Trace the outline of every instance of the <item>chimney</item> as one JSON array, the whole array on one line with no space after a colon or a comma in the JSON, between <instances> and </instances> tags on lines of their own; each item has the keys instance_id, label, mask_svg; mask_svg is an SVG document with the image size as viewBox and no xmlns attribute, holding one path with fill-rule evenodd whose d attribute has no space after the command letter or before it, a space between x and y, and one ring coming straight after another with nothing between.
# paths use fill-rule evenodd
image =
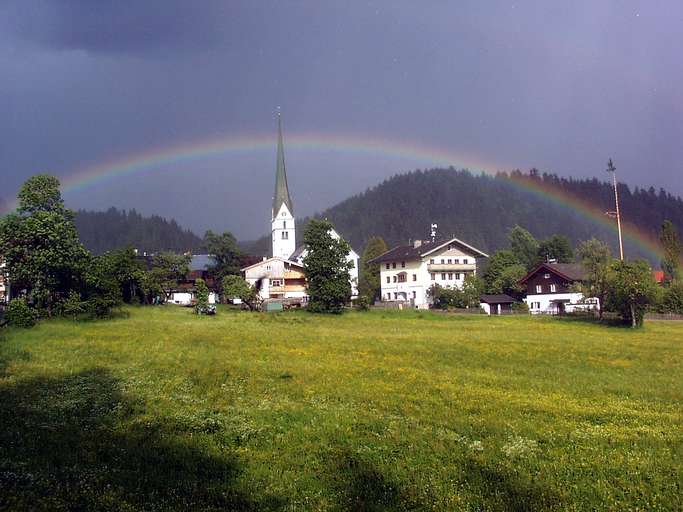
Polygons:
<instances>
[{"instance_id":1,"label":"chimney","mask_svg":"<svg viewBox=\"0 0 683 512\"><path fill-rule=\"evenodd\" d=\"M419 248L422 244L422 240L416 239L415 241L414 239L413 246L415 248Z\"/></svg>"},{"instance_id":2,"label":"chimney","mask_svg":"<svg viewBox=\"0 0 683 512\"><path fill-rule=\"evenodd\" d=\"M263 256L262 259L262 261L266 261L268 259L267 256Z\"/></svg>"}]
</instances>

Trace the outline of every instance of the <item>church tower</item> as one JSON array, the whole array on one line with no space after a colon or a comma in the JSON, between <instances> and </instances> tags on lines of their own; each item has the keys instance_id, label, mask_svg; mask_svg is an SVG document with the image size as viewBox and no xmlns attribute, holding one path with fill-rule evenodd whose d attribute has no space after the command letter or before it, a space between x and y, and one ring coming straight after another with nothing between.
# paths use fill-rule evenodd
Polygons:
<instances>
[{"instance_id":1,"label":"church tower","mask_svg":"<svg viewBox=\"0 0 683 512\"><path fill-rule=\"evenodd\" d=\"M275 188L273 199L272 212L272 256L287 259L294 253L296 248L294 216L293 207L288 188L284 157L283 141L281 123L281 116L278 111L278 137L276 171Z\"/></svg>"}]
</instances>

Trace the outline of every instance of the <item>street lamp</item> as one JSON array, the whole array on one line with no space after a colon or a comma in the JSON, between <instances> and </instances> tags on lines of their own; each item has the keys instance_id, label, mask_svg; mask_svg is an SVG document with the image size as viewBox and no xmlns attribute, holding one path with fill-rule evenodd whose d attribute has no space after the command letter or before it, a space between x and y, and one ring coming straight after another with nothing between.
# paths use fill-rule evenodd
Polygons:
<instances>
[{"instance_id":1,"label":"street lamp","mask_svg":"<svg viewBox=\"0 0 683 512\"><path fill-rule=\"evenodd\" d=\"M612 215L616 216L618 229L618 234L620 255L620 259L623 261L624 257L622 237L620 214L618 195L616 175L616 168L613 164L611 157L608 162L607 172L612 174L613 179L613 183L615 199L616 212L607 212L608 215L612 216Z\"/></svg>"}]
</instances>

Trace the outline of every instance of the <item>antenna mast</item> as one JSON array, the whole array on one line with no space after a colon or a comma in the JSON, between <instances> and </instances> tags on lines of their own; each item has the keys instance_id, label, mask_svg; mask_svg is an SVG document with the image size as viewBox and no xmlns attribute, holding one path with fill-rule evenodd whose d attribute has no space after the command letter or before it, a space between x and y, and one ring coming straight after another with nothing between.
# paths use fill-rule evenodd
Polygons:
<instances>
[{"instance_id":1,"label":"antenna mast","mask_svg":"<svg viewBox=\"0 0 683 512\"><path fill-rule=\"evenodd\" d=\"M618 194L617 182L616 177L616 168L613 164L611 157L608 162L607 172L612 174L613 180L613 184L615 197L616 215L618 231L620 258L623 262L624 258L621 224L619 203Z\"/></svg>"}]
</instances>

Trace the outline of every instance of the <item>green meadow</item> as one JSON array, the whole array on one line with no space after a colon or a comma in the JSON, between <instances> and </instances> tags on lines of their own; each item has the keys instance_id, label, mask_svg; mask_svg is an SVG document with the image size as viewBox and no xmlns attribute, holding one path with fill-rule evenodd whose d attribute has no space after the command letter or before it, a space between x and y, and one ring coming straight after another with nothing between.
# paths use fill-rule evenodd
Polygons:
<instances>
[{"instance_id":1,"label":"green meadow","mask_svg":"<svg viewBox=\"0 0 683 512\"><path fill-rule=\"evenodd\" d=\"M641 331L555 318L462 316L423 312L371 311L324 317L303 312L260 314L221 309L216 317L195 317L190 309L167 307L127 308L114 320L95 322L47 321L30 330L0 330L0 510L486 510L683 510L683 322L648 322Z\"/></svg>"}]
</instances>

